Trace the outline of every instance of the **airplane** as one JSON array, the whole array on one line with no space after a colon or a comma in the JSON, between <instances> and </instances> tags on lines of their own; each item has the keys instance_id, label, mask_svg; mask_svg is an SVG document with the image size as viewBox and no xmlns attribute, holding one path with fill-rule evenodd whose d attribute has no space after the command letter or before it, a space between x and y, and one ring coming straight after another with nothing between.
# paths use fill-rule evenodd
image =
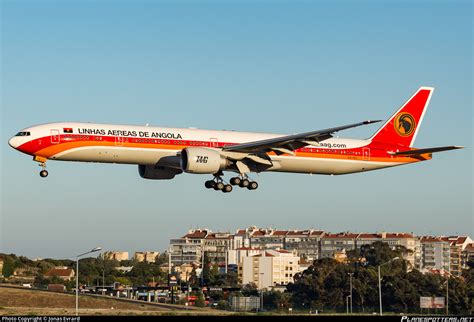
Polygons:
<instances>
[{"instance_id":1,"label":"airplane","mask_svg":"<svg viewBox=\"0 0 474 322\"><path fill-rule=\"evenodd\" d=\"M258 188L258 183L249 179L249 174L268 171L330 175L339 175L363 172L431 160L432 153L463 148L459 146L448 146L416 149L413 145L434 89L430 87L420 87L369 139L353 139L334 137L336 132L383 121L379 120L370 120L342 126L290 135L228 131L207 130L191 128L168 128L143 126L64 122L38 125L23 129L9 140L9 145L15 149L31 156L41 166L40 177L47 177L46 162L50 160L127 164L138 165L138 171L141 178L163 180L172 179L180 173L204 174L213 175L212 179L205 182L205 188L230 193L235 185L252 191ZM237 173L227 182L223 180L224 171Z\"/></svg>"}]
</instances>

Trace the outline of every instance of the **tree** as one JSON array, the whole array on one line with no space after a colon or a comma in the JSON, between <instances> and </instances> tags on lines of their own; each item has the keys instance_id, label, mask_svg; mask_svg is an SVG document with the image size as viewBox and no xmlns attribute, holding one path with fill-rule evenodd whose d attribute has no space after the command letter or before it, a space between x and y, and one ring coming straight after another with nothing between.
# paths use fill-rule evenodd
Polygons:
<instances>
[{"instance_id":1,"label":"tree","mask_svg":"<svg viewBox=\"0 0 474 322\"><path fill-rule=\"evenodd\" d=\"M10 256L6 256L4 260L3 269L3 273L4 277L9 277L13 274L16 267L14 259Z\"/></svg>"},{"instance_id":2,"label":"tree","mask_svg":"<svg viewBox=\"0 0 474 322\"><path fill-rule=\"evenodd\" d=\"M243 296L257 296L259 295L257 285L254 283L250 283L245 285L241 288L241 292Z\"/></svg>"},{"instance_id":3,"label":"tree","mask_svg":"<svg viewBox=\"0 0 474 322\"><path fill-rule=\"evenodd\" d=\"M231 307L229 302L224 300L220 300L217 305L217 309L222 310L230 310L231 308Z\"/></svg>"},{"instance_id":4,"label":"tree","mask_svg":"<svg viewBox=\"0 0 474 322\"><path fill-rule=\"evenodd\" d=\"M290 294L272 290L273 291L265 292L263 295L263 299L264 307L267 309L276 310L290 307Z\"/></svg>"},{"instance_id":5,"label":"tree","mask_svg":"<svg viewBox=\"0 0 474 322\"><path fill-rule=\"evenodd\" d=\"M288 284L287 289L292 295L291 300L295 307L306 308L310 307L321 310L340 311L345 311L345 301L349 293L349 282L348 273L352 273L353 289L352 298L355 311L370 312L377 311L379 302L378 295L378 265L386 262L395 257L402 257L405 253L403 246L392 249L385 243L375 243L371 245L365 245L358 251L349 252L349 264L339 263L331 259L321 259L316 261L305 271L294 276L294 283ZM382 267L382 298L385 310L395 312L418 312L420 296L444 296L445 288L443 284L445 279L439 275L431 274L421 274L418 270L406 271L407 266L405 260L398 260ZM469 301L469 289L468 283L462 283L460 278L451 278L450 283L450 311L457 314L469 312L473 305ZM366 259L365 265L361 265L361 257ZM467 269L464 276L470 276Z\"/></svg>"},{"instance_id":6,"label":"tree","mask_svg":"<svg viewBox=\"0 0 474 322\"><path fill-rule=\"evenodd\" d=\"M115 281L121 284L122 285L127 286L131 286L132 284L130 280L126 277L119 277L115 278Z\"/></svg>"},{"instance_id":7,"label":"tree","mask_svg":"<svg viewBox=\"0 0 474 322\"><path fill-rule=\"evenodd\" d=\"M129 278L133 285L145 285L149 282L155 279L155 281L161 281L163 282L167 280L166 274L161 270L160 266L154 263L143 262L139 262L134 265L132 270L128 273L124 275Z\"/></svg>"},{"instance_id":8,"label":"tree","mask_svg":"<svg viewBox=\"0 0 474 322\"><path fill-rule=\"evenodd\" d=\"M198 295L198 296L195 302L195 306L198 307L205 307L206 305L204 295L201 291Z\"/></svg>"},{"instance_id":9,"label":"tree","mask_svg":"<svg viewBox=\"0 0 474 322\"><path fill-rule=\"evenodd\" d=\"M233 287L237 287L238 285L239 279L238 281L238 276L237 272L232 271L228 271L228 272L225 277L225 285L228 286Z\"/></svg>"}]
</instances>

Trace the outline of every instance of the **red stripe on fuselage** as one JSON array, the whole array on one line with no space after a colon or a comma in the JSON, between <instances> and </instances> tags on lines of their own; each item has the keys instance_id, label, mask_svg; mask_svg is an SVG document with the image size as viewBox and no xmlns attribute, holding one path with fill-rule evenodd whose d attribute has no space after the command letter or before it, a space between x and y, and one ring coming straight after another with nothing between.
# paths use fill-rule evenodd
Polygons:
<instances>
[{"instance_id":1,"label":"red stripe on fuselage","mask_svg":"<svg viewBox=\"0 0 474 322\"><path fill-rule=\"evenodd\" d=\"M25 143L17 148L20 151L30 155L36 155L48 158L52 157L55 153L50 155L41 153L46 149L56 146L59 148L62 144L87 142L89 146L96 142L98 146L105 146L126 147L130 148L143 146L147 148L166 149L175 149L177 152L185 147L209 147L218 148L231 145L240 144L238 143L188 140L163 139L147 138L124 137L92 135L62 134L58 143L52 143L52 137L48 136L32 140ZM326 157L333 155L339 158L355 159L367 161L377 159L377 161L396 162L415 162L420 160L408 157L395 157L388 154L387 151L400 151L411 150L410 148L377 142L368 143L368 145L356 148L344 149L345 148L334 149L323 147L305 147L295 151L297 155L302 154L306 156L313 153L315 158L319 155L326 155ZM364 156L364 149L370 148L370 157ZM60 152L72 149L66 148ZM56 135L55 140L58 140Z\"/></svg>"}]
</instances>

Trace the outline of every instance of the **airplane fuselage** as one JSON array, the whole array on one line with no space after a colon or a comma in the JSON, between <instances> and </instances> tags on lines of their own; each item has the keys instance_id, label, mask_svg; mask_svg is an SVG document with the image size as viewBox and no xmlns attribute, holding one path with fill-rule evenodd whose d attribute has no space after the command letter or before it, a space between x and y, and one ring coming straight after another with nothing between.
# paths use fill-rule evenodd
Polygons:
<instances>
[{"instance_id":1,"label":"airplane fuselage","mask_svg":"<svg viewBox=\"0 0 474 322\"><path fill-rule=\"evenodd\" d=\"M27 154L37 157L52 160L109 163L147 165L154 166L164 157L175 156L186 147L201 147L216 149L231 145L284 136L280 134L209 130L186 128L171 128L140 126L65 122L37 125L20 131L30 135L13 137L9 142L11 146ZM273 165L265 171L320 174L345 174L378 169L421 161L421 158L399 157L387 153L391 151L397 151L403 147L387 144L378 144L369 140L341 138L331 138L321 142L317 145L311 145L295 150L294 155L269 153Z\"/></svg>"}]
</instances>

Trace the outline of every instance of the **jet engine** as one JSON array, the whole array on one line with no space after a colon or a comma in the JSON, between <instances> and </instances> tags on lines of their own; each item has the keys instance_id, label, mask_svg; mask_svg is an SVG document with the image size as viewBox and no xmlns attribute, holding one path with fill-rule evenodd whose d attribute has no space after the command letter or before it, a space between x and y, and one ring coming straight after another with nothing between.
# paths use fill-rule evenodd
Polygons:
<instances>
[{"instance_id":1,"label":"jet engine","mask_svg":"<svg viewBox=\"0 0 474 322\"><path fill-rule=\"evenodd\" d=\"M216 150L207 148L192 147L190 148L186 148L181 151L181 167L182 171L189 173L206 174L213 174L228 167L231 163Z\"/></svg>"},{"instance_id":2,"label":"jet engine","mask_svg":"<svg viewBox=\"0 0 474 322\"><path fill-rule=\"evenodd\" d=\"M143 165L139 165L138 168L139 175L143 178L148 179L163 180L172 179L178 174L182 173L181 169L176 169L168 167L158 166Z\"/></svg>"}]
</instances>

